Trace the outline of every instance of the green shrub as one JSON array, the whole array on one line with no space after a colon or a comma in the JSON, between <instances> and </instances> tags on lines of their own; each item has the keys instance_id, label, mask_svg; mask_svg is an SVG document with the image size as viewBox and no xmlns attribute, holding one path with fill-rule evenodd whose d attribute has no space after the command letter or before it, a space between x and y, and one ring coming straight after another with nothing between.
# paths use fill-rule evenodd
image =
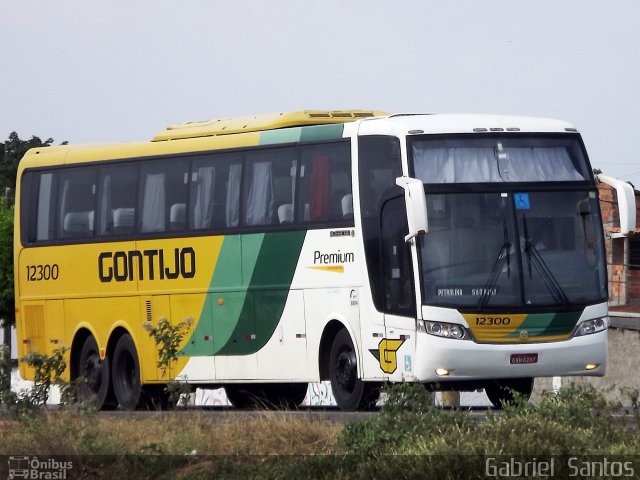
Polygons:
<instances>
[{"instance_id":1,"label":"green shrub","mask_svg":"<svg viewBox=\"0 0 640 480\"><path fill-rule=\"evenodd\" d=\"M345 478L381 478L402 473L402 478L484 478L485 457L502 455L544 458L553 455L637 455L640 451L640 439L635 428L629 428L629 419L619 414L623 412L619 403L607 403L603 393L588 385L570 385L555 393L547 392L538 404L530 404L517 396L515 403L506 407L500 412L489 411L484 421L475 420L461 409L445 409L434 407L420 385L402 384L385 388L388 395L386 404L379 415L364 421L346 425L338 439L336 453L344 456L349 465ZM329 462L326 467L331 470L333 464Z\"/></svg>"},{"instance_id":2,"label":"green shrub","mask_svg":"<svg viewBox=\"0 0 640 480\"><path fill-rule=\"evenodd\" d=\"M188 318L184 321L173 325L167 318L160 318L157 325L154 325L150 322L144 322L143 327L149 334L155 342L158 354L157 367L161 368L163 377L167 375L171 376L171 370L172 366L177 360L180 345L193 324L193 318ZM191 386L183 379L176 378L170 379L165 388L165 392L169 406L185 406L182 402L187 394L191 393Z\"/></svg>"}]
</instances>

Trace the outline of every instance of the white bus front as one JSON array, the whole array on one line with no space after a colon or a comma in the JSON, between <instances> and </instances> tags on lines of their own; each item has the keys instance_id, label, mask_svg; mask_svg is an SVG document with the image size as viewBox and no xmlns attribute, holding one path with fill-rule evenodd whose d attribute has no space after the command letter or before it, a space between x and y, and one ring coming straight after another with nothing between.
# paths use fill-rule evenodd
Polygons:
<instances>
[{"instance_id":1,"label":"white bus front","mask_svg":"<svg viewBox=\"0 0 640 480\"><path fill-rule=\"evenodd\" d=\"M398 368L387 372L391 380L407 379L461 389L486 387L491 401L505 399L505 385L529 394L534 377L564 375L603 375L607 364L607 280L603 234L596 185L580 135L564 123L537 121L538 130L519 127L517 118L501 118L497 125L472 125L483 117L462 117L457 133L450 117L438 125L438 116L417 116L386 119L396 136L362 135L359 140L360 202L363 234L373 301L385 318L385 338L407 338L400 347L395 344ZM402 157L402 176L422 180L426 198L427 232L407 241L407 204L417 200L388 180ZM412 331L396 319L413 316L418 326ZM438 131L443 123L449 131Z\"/></svg>"}]
</instances>

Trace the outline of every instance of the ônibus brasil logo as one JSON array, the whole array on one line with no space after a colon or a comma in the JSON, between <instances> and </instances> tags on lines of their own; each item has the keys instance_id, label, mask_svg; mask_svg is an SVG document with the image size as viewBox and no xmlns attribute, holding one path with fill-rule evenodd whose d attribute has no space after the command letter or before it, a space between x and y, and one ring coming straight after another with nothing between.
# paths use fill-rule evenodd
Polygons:
<instances>
[{"instance_id":1,"label":"\u00f4nibus brasil logo","mask_svg":"<svg viewBox=\"0 0 640 480\"><path fill-rule=\"evenodd\" d=\"M63 480L68 479L67 471L73 469L73 462L53 459L54 458L40 459L35 456L10 456L8 460L8 467L9 479Z\"/></svg>"}]
</instances>

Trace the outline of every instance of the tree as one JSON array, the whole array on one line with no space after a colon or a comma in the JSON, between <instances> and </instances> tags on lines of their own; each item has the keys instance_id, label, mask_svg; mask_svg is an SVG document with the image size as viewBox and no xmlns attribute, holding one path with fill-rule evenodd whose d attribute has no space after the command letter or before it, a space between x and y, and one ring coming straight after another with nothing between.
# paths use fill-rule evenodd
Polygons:
<instances>
[{"instance_id":1,"label":"tree","mask_svg":"<svg viewBox=\"0 0 640 480\"><path fill-rule=\"evenodd\" d=\"M13 207L6 206L5 202L0 202L0 318L3 324L13 325L15 321L13 262Z\"/></svg>"},{"instance_id":2,"label":"tree","mask_svg":"<svg viewBox=\"0 0 640 480\"><path fill-rule=\"evenodd\" d=\"M42 147L46 147L52 145L54 141L51 137L43 142L38 136L32 136L30 140L21 140L16 132L11 132L8 139L4 143L3 148L0 149L0 194L4 195L6 188L15 189L16 181L16 175L19 162L27 151L31 148ZM68 144L65 140L62 145Z\"/></svg>"}]
</instances>

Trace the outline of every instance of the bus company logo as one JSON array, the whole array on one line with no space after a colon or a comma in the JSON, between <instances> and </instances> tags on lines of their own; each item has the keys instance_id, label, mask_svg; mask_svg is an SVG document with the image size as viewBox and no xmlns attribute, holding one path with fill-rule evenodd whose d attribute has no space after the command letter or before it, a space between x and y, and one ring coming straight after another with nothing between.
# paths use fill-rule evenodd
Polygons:
<instances>
[{"instance_id":1,"label":"bus company logo","mask_svg":"<svg viewBox=\"0 0 640 480\"><path fill-rule=\"evenodd\" d=\"M37 457L21 456L10 456L8 459L8 479L60 480L68 479L67 472L73 468L73 462L69 461L61 461L50 458L42 460Z\"/></svg>"},{"instance_id":2,"label":"bus company logo","mask_svg":"<svg viewBox=\"0 0 640 480\"><path fill-rule=\"evenodd\" d=\"M344 264L349 263L355 263L355 254L352 252L343 252L339 249L337 252L325 253L317 249L314 253L314 257L313 264L315 265L306 268L317 270L326 271L337 273L344 273Z\"/></svg>"},{"instance_id":3,"label":"bus company logo","mask_svg":"<svg viewBox=\"0 0 640 480\"><path fill-rule=\"evenodd\" d=\"M183 278L187 279L195 277L196 271L196 252L191 246L183 248L175 248L173 252L167 254L163 249L138 250L107 252L101 252L98 256L98 275L101 282L105 283L114 281L119 282L139 280L172 279Z\"/></svg>"},{"instance_id":4,"label":"bus company logo","mask_svg":"<svg viewBox=\"0 0 640 480\"><path fill-rule=\"evenodd\" d=\"M379 342L378 349L371 349L369 350L375 358L379 361L381 370L386 373L391 374L395 372L397 368L397 352L405 340L403 339L383 339Z\"/></svg>"}]
</instances>

